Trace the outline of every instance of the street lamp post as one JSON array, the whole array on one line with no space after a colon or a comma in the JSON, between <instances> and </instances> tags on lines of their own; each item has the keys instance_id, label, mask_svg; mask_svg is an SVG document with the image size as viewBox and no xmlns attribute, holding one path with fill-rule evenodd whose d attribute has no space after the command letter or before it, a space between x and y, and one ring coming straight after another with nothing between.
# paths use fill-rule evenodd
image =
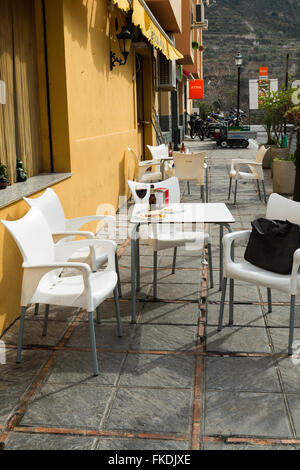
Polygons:
<instances>
[{"instance_id":1,"label":"street lamp post","mask_svg":"<svg viewBox=\"0 0 300 470\"><path fill-rule=\"evenodd\" d=\"M238 83L237 102L237 126L239 126L240 120L240 92L241 74L241 69L243 62L243 57L241 53L239 52L236 57L235 59L235 63L238 68Z\"/></svg>"}]
</instances>

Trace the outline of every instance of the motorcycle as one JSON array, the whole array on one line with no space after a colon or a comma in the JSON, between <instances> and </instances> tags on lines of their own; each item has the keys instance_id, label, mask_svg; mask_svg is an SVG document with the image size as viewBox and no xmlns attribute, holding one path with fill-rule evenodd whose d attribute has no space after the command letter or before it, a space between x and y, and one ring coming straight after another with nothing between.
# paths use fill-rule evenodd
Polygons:
<instances>
[{"instance_id":1,"label":"motorcycle","mask_svg":"<svg viewBox=\"0 0 300 470\"><path fill-rule=\"evenodd\" d=\"M190 126L190 137L194 140L196 136L200 137L198 138L203 141L205 137L205 134L203 126L203 121L197 113L193 113L195 114L189 116L190 118L189 124Z\"/></svg>"}]
</instances>

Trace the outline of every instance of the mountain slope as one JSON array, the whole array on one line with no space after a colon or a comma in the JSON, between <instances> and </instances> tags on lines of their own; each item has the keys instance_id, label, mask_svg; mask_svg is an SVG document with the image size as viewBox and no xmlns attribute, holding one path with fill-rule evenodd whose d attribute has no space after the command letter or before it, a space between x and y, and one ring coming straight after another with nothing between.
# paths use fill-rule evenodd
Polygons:
<instances>
[{"instance_id":1,"label":"mountain slope","mask_svg":"<svg viewBox=\"0 0 300 470\"><path fill-rule=\"evenodd\" d=\"M236 68L234 64L234 59L237 52L241 51L244 57L244 64L242 74L243 79L242 86L244 108L247 103L248 79L258 78L258 70L260 66L269 66L270 78L278 78L280 82L285 82L286 54L290 53L289 72L294 78L300 79L300 0L254 0L250 1L244 0L217 0L216 4L206 10L206 16L209 21L209 30L204 32L204 73L206 82L210 84L207 89L209 100L215 99L217 93L211 93L209 86L215 83L217 75L222 76L223 91L229 101L234 99L234 89L236 85Z\"/></svg>"}]
</instances>

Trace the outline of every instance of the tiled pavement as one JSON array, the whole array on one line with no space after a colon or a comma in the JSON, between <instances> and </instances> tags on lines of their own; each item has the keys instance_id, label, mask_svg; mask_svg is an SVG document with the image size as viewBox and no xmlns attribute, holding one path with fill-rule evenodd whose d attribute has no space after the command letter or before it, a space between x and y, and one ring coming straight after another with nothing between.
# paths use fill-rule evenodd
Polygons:
<instances>
[{"instance_id":1,"label":"tiled pavement","mask_svg":"<svg viewBox=\"0 0 300 470\"><path fill-rule=\"evenodd\" d=\"M207 274L199 253L179 250L177 273L171 277L172 252L163 252L159 257L159 302L151 302L152 257L150 248L142 245L142 287L138 303L138 320L136 325L130 324L130 244L120 241L120 265L124 297L120 303L125 334L121 340L117 336L113 302L107 301L102 308L102 324L96 326L97 343L101 375L96 378L91 375L91 361L87 317L85 313L68 309L52 308L47 339L42 337L43 311L36 318L31 307L26 324L22 366L15 365L18 322L3 336L7 349L7 365L0 365L0 441L5 449L187 450L297 449L300 444L300 365L286 355L288 332L288 299L274 291L274 312L267 315L265 290L243 285L236 285L235 323L233 327L225 326L221 334L217 332L220 293L218 289L219 235L217 227L211 227L213 244L215 288L207 290L206 280ZM228 163L232 157L253 155L256 150L215 150L214 143L186 142L194 149L207 149L210 162L210 201L227 203L228 185ZM265 205L259 201L256 189L249 183L240 187L237 206L227 204L237 220L234 229L249 229L251 220L265 213ZM183 195L186 200L197 200L199 193L196 183L192 188L192 196ZM300 339L300 303L296 323L296 339ZM271 193L271 180L267 170L267 191ZM243 256L243 247L237 247L236 256ZM228 321L228 308L224 319Z\"/></svg>"}]
</instances>

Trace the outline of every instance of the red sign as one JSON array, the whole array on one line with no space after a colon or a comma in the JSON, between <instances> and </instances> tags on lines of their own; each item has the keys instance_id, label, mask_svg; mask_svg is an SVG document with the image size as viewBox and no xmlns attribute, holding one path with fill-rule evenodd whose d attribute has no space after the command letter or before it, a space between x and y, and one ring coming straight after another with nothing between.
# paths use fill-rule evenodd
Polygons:
<instances>
[{"instance_id":1,"label":"red sign","mask_svg":"<svg viewBox=\"0 0 300 470\"><path fill-rule=\"evenodd\" d=\"M259 70L259 76L262 77L268 77L269 73L269 71L268 67L260 67Z\"/></svg>"},{"instance_id":2,"label":"red sign","mask_svg":"<svg viewBox=\"0 0 300 470\"><path fill-rule=\"evenodd\" d=\"M192 99L204 99L204 80L196 80L192 81L189 81L189 98Z\"/></svg>"}]
</instances>

